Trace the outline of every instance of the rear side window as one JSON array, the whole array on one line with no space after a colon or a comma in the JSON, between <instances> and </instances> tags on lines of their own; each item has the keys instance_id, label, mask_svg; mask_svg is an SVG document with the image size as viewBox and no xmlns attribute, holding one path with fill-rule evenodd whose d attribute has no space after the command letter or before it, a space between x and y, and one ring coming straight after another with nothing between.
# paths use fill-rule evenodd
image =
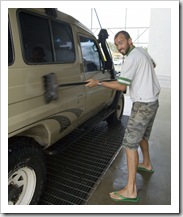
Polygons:
<instances>
[{"instance_id":1,"label":"rear side window","mask_svg":"<svg viewBox=\"0 0 183 217\"><path fill-rule=\"evenodd\" d=\"M12 64L13 60L13 53L12 40L10 31L10 27L8 24L8 65Z\"/></svg>"},{"instance_id":2,"label":"rear side window","mask_svg":"<svg viewBox=\"0 0 183 217\"><path fill-rule=\"evenodd\" d=\"M23 48L25 59L26 61L30 63L47 62L53 62L53 54L50 35L49 25L48 20L40 17L35 16L25 13L21 12L19 16L20 18L21 32L22 34Z\"/></svg>"},{"instance_id":3,"label":"rear side window","mask_svg":"<svg viewBox=\"0 0 183 217\"><path fill-rule=\"evenodd\" d=\"M62 23L56 22L51 22L53 37L55 54L56 62L62 62L64 63L76 61L75 60L74 44L73 41L72 34L70 26Z\"/></svg>"},{"instance_id":4,"label":"rear side window","mask_svg":"<svg viewBox=\"0 0 183 217\"><path fill-rule=\"evenodd\" d=\"M67 24L49 20L49 19L37 16L24 12L20 12L19 15L20 21L21 33L23 48L23 53L26 63L40 63L44 64L53 63L63 63L74 62L75 58L74 47L72 36L72 32L70 26ZM66 51L67 47L71 53L72 50L72 55Z\"/></svg>"}]
</instances>

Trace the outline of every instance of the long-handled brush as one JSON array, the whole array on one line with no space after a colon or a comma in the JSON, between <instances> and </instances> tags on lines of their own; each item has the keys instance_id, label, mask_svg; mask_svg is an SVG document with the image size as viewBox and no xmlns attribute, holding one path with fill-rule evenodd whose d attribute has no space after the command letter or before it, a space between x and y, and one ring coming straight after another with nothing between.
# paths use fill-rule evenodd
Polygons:
<instances>
[{"instance_id":1,"label":"long-handled brush","mask_svg":"<svg viewBox=\"0 0 183 217\"><path fill-rule=\"evenodd\" d=\"M57 84L56 79L56 74L54 73L50 73L48 74L43 76L44 91L44 96L46 104L47 103L52 102L50 101L58 99L58 88L61 87L69 86L84 85L88 83L88 82L84 81L86 82L79 82L69 83L61 84ZM107 81L113 81L117 79L113 79L111 80L104 80Z\"/></svg>"}]
</instances>

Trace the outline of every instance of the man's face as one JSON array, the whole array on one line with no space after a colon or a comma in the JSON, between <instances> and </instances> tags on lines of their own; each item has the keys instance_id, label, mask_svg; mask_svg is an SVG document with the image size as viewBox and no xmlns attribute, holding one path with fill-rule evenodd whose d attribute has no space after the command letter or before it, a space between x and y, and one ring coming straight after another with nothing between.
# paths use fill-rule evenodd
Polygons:
<instances>
[{"instance_id":1,"label":"man's face","mask_svg":"<svg viewBox=\"0 0 183 217\"><path fill-rule=\"evenodd\" d=\"M123 34L119 34L117 38L115 38L114 42L116 46L116 47L118 50L122 55L126 55L131 47L132 46L132 42L131 39L129 39L127 40Z\"/></svg>"}]
</instances>

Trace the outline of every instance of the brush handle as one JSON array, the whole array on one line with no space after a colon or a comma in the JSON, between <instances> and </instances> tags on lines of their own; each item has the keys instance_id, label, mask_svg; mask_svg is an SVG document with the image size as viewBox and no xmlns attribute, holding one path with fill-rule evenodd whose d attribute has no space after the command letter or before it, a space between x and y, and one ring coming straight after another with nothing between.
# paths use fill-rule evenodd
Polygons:
<instances>
[{"instance_id":1,"label":"brush handle","mask_svg":"<svg viewBox=\"0 0 183 217\"><path fill-rule=\"evenodd\" d=\"M71 83L59 84L58 87L70 86L83 85L87 84L89 82L74 82L76 83Z\"/></svg>"},{"instance_id":2,"label":"brush handle","mask_svg":"<svg viewBox=\"0 0 183 217\"><path fill-rule=\"evenodd\" d=\"M58 87L70 86L83 85L87 84L89 82L84 81L86 82L77 82L71 83L59 84ZM113 79L109 80L101 80L105 82L116 81L116 79Z\"/></svg>"}]
</instances>

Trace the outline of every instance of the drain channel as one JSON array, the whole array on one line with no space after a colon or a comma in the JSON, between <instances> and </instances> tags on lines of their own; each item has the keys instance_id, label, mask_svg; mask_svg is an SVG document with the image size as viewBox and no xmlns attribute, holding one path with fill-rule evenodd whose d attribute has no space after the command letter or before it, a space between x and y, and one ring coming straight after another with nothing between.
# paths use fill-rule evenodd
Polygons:
<instances>
[{"instance_id":1,"label":"drain channel","mask_svg":"<svg viewBox=\"0 0 183 217\"><path fill-rule=\"evenodd\" d=\"M48 171L47 179L47 183L45 191L40 200L39 205L84 205L92 194L94 190L99 183L101 179L119 151L120 150L125 128L128 120L128 116L123 116L120 124L116 126L109 126L104 120L100 123L93 129L82 137L69 145L64 147L58 154L47 157ZM72 135L67 138L72 139ZM67 143L67 139L64 142L65 145ZM62 140L60 140L60 145L62 145Z\"/></svg>"}]
</instances>

